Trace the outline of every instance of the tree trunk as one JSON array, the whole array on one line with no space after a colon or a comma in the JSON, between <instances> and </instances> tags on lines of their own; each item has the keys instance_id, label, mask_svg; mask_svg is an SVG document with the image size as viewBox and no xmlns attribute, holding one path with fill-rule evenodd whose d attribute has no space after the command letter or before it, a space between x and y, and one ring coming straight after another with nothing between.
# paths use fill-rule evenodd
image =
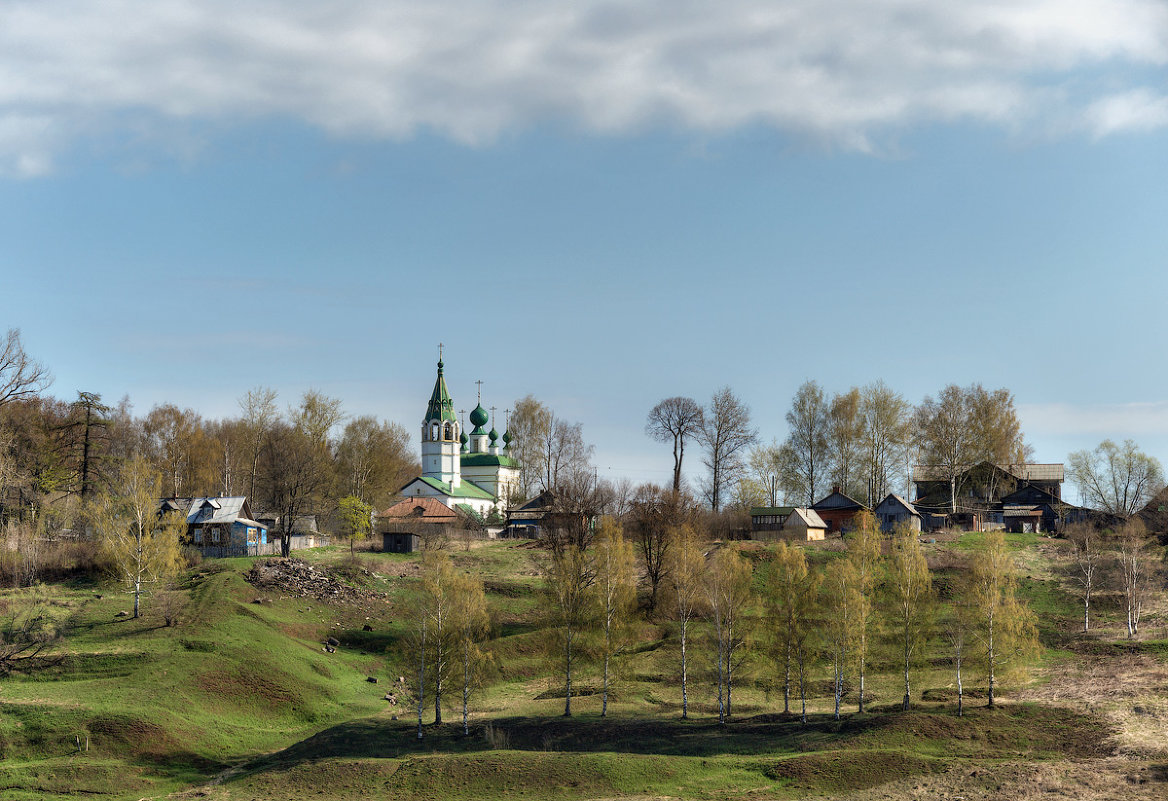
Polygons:
<instances>
[{"instance_id":1,"label":"tree trunk","mask_svg":"<svg viewBox=\"0 0 1168 801\"><path fill-rule=\"evenodd\" d=\"M959 718L963 716L963 688L961 670L961 661L959 657L956 666L956 674L958 694L957 714Z\"/></svg>"},{"instance_id":2,"label":"tree trunk","mask_svg":"<svg viewBox=\"0 0 1168 801\"><path fill-rule=\"evenodd\" d=\"M281 535L281 556L287 559L290 555L291 532L286 532Z\"/></svg>"},{"instance_id":3,"label":"tree trunk","mask_svg":"<svg viewBox=\"0 0 1168 801\"><path fill-rule=\"evenodd\" d=\"M572 693L571 682L572 653L570 633L566 638L565 643L565 653L566 657L565 664L565 686L566 690L565 701L565 710L562 716L571 717L571 697Z\"/></svg>"},{"instance_id":4,"label":"tree trunk","mask_svg":"<svg viewBox=\"0 0 1168 801\"><path fill-rule=\"evenodd\" d=\"M420 647L419 650L419 678L417 687L418 699L418 710L417 739L423 739L424 682L425 651L426 643L426 630L425 621L423 617Z\"/></svg>"},{"instance_id":5,"label":"tree trunk","mask_svg":"<svg viewBox=\"0 0 1168 801\"><path fill-rule=\"evenodd\" d=\"M725 724L726 717L725 713L723 689L724 685L723 674L723 666L724 648L720 639L718 646L717 660L718 664L717 669L717 695L719 715L719 724Z\"/></svg>"},{"instance_id":6,"label":"tree trunk","mask_svg":"<svg viewBox=\"0 0 1168 801\"><path fill-rule=\"evenodd\" d=\"M861 657L859 668L858 708L858 713L862 714L864 711L865 674L865 660Z\"/></svg>"},{"instance_id":7,"label":"tree trunk","mask_svg":"<svg viewBox=\"0 0 1168 801\"><path fill-rule=\"evenodd\" d=\"M686 626L683 622L681 630L681 640L680 638L681 650L682 680L682 698L683 704L682 719L687 719L688 715L687 674L687 668L686 637L687 633Z\"/></svg>"},{"instance_id":8,"label":"tree trunk","mask_svg":"<svg viewBox=\"0 0 1168 801\"><path fill-rule=\"evenodd\" d=\"M609 678L609 668L611 645L611 620L606 619L605 630L605 645L603 671L602 706L601 717L606 717L607 713L608 692Z\"/></svg>"},{"instance_id":9,"label":"tree trunk","mask_svg":"<svg viewBox=\"0 0 1168 801\"><path fill-rule=\"evenodd\" d=\"M909 641L906 635L904 654L904 676L905 694L903 700L903 710L907 712L910 708L910 650Z\"/></svg>"},{"instance_id":10,"label":"tree trunk","mask_svg":"<svg viewBox=\"0 0 1168 801\"><path fill-rule=\"evenodd\" d=\"M468 720L468 701L470 682L470 653L469 642L464 642L464 677L462 699L462 713L464 736L469 735Z\"/></svg>"},{"instance_id":11,"label":"tree trunk","mask_svg":"<svg viewBox=\"0 0 1168 801\"><path fill-rule=\"evenodd\" d=\"M784 692L784 714L789 714L790 687L791 683L791 648L788 642L786 649L786 656L784 665L785 671L783 690Z\"/></svg>"}]
</instances>

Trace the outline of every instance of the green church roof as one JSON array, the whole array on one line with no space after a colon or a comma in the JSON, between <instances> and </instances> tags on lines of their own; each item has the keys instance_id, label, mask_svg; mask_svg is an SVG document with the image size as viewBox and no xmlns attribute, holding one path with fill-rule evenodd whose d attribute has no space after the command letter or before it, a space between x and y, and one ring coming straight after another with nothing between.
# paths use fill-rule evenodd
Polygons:
<instances>
[{"instance_id":1,"label":"green church roof","mask_svg":"<svg viewBox=\"0 0 1168 801\"><path fill-rule=\"evenodd\" d=\"M511 457L503 455L496 455L484 453L465 453L460 456L461 466L466 467L497 466L516 468L520 467L518 461Z\"/></svg>"},{"instance_id":2,"label":"green church roof","mask_svg":"<svg viewBox=\"0 0 1168 801\"><path fill-rule=\"evenodd\" d=\"M449 497L460 498L469 498L483 500L496 501L495 496L473 483L464 479L457 488L453 488L448 484L432 477L422 476L415 479L421 481L436 490Z\"/></svg>"},{"instance_id":3,"label":"green church roof","mask_svg":"<svg viewBox=\"0 0 1168 801\"><path fill-rule=\"evenodd\" d=\"M445 383L443 370L444 364L440 359L438 366L436 382L426 412L425 422L437 419L446 422L456 422L452 399Z\"/></svg>"}]
</instances>

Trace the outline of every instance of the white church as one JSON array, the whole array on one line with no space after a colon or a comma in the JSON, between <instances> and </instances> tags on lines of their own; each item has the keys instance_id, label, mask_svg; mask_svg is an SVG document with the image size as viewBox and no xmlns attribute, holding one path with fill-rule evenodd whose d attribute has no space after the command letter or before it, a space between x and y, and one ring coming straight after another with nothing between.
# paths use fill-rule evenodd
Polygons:
<instances>
[{"instance_id":1,"label":"white church","mask_svg":"<svg viewBox=\"0 0 1168 801\"><path fill-rule=\"evenodd\" d=\"M450 509L458 509L482 520L504 513L507 501L519 487L519 463L509 454L511 439L509 432L503 434L501 448L498 434L493 425L488 433L484 428L491 421L480 400L468 419L474 427L469 436L461 430L444 377L444 362L440 359L437 364L437 377L422 426L421 439L422 475L408 482L400 491L406 500L432 497Z\"/></svg>"}]
</instances>

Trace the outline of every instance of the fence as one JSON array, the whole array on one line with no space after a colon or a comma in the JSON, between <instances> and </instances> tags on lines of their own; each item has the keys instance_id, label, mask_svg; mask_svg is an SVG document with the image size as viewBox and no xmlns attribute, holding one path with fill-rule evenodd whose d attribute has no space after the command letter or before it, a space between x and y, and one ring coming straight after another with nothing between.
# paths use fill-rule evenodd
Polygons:
<instances>
[{"instance_id":1,"label":"fence","mask_svg":"<svg viewBox=\"0 0 1168 801\"><path fill-rule=\"evenodd\" d=\"M280 555L282 551L278 534L266 544L250 545L203 546L196 548L204 558L223 558L249 556ZM323 546L330 544L330 538L318 535L293 535L290 539L290 550L294 551Z\"/></svg>"}]
</instances>

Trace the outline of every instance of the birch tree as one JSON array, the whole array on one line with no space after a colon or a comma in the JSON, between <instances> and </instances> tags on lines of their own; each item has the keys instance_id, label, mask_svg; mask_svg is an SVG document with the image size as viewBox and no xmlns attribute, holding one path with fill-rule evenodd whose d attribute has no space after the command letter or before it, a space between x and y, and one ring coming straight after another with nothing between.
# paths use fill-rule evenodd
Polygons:
<instances>
[{"instance_id":1,"label":"birch tree","mask_svg":"<svg viewBox=\"0 0 1168 801\"><path fill-rule=\"evenodd\" d=\"M935 613L935 596L927 563L916 532L900 526L895 532L886 567L885 588L887 600L887 618L890 640L903 661L904 695L902 708L907 711L911 704L910 670L921 658L930 637Z\"/></svg>"},{"instance_id":2,"label":"birch tree","mask_svg":"<svg viewBox=\"0 0 1168 801\"><path fill-rule=\"evenodd\" d=\"M486 654L480 645L489 634L490 618L482 582L472 577L459 574L454 581L454 622L456 633L456 657L461 664L462 718L464 736L469 735L468 710L471 691L481 683L482 671L486 661Z\"/></svg>"},{"instance_id":3,"label":"birch tree","mask_svg":"<svg viewBox=\"0 0 1168 801\"><path fill-rule=\"evenodd\" d=\"M604 517L594 540L594 559L596 567L596 589L600 607L603 638L602 656L603 660L602 717L607 715L611 660L624 649L630 621L636 601L636 580L632 545L624 539L620 526L611 517Z\"/></svg>"},{"instance_id":4,"label":"birch tree","mask_svg":"<svg viewBox=\"0 0 1168 801\"><path fill-rule=\"evenodd\" d=\"M162 483L161 475L143 457L135 456L123 466L116 479L112 490L101 499L97 519L103 552L115 575L133 596L133 618L140 617L141 598L151 586L168 580L180 570L182 560L180 539L186 532L186 518L180 512L164 516L159 514Z\"/></svg>"},{"instance_id":5,"label":"birch tree","mask_svg":"<svg viewBox=\"0 0 1168 801\"><path fill-rule=\"evenodd\" d=\"M673 536L673 544L667 556L668 566L667 580L672 617L678 628L680 659L682 699L682 719L688 718L688 651L691 628L703 612L703 576L705 569L705 559L696 529L687 524L676 530Z\"/></svg>"},{"instance_id":6,"label":"birch tree","mask_svg":"<svg viewBox=\"0 0 1168 801\"><path fill-rule=\"evenodd\" d=\"M594 562L588 553L574 544L569 544L552 553L545 572L543 591L547 629L551 637L551 651L564 679L565 698L564 717L571 717L571 707L573 672L585 651L583 646L594 630L600 616L596 592L597 570Z\"/></svg>"},{"instance_id":7,"label":"birch tree","mask_svg":"<svg viewBox=\"0 0 1168 801\"><path fill-rule=\"evenodd\" d=\"M1076 524L1067 531L1067 538L1074 550L1074 561L1071 571L1074 582L1078 585L1084 608L1083 627L1084 632L1088 631L1090 626L1092 598L1100 583L1103 569L1103 555L1100 532L1091 524Z\"/></svg>"},{"instance_id":8,"label":"birch tree","mask_svg":"<svg viewBox=\"0 0 1168 801\"><path fill-rule=\"evenodd\" d=\"M806 693L805 680L811 654L809 644L818 590L818 577L809 571L805 555L802 549L780 541L765 580L764 598L769 624L772 657L782 672L784 713L789 713L793 668L798 680L802 706L801 719L806 724Z\"/></svg>"},{"instance_id":9,"label":"birch tree","mask_svg":"<svg viewBox=\"0 0 1168 801\"><path fill-rule=\"evenodd\" d=\"M986 532L984 542L972 554L967 595L976 647L973 654L985 671L988 683L987 707L994 707L998 681L1004 673L1020 665L1037 652L1038 644L1034 614L1017 595L1019 580L1018 570L1001 531Z\"/></svg>"},{"instance_id":10,"label":"birch tree","mask_svg":"<svg viewBox=\"0 0 1168 801\"><path fill-rule=\"evenodd\" d=\"M725 723L732 713L733 671L746 644L746 610L752 599L751 585L753 570L750 562L743 558L734 548L724 547L715 552L709 560L705 576L705 594L709 621L712 626L716 649L717 699L720 723Z\"/></svg>"},{"instance_id":11,"label":"birch tree","mask_svg":"<svg viewBox=\"0 0 1168 801\"><path fill-rule=\"evenodd\" d=\"M1134 639L1137 635L1142 612L1150 591L1153 572L1155 568L1146 529L1139 519L1130 519L1120 530L1115 547L1115 558L1118 568L1117 576L1124 606L1128 639Z\"/></svg>"},{"instance_id":12,"label":"birch tree","mask_svg":"<svg viewBox=\"0 0 1168 801\"><path fill-rule=\"evenodd\" d=\"M860 612L862 604L859 576L853 562L845 559L832 562L825 570L821 590L822 627L825 650L832 667L834 694L834 719L839 721L843 686L848 669L855 663L860 630Z\"/></svg>"},{"instance_id":13,"label":"birch tree","mask_svg":"<svg viewBox=\"0 0 1168 801\"><path fill-rule=\"evenodd\" d=\"M809 507L814 504L827 474L829 421L829 406L822 389L816 381L806 381L798 390L786 415L789 433L782 447L788 452L789 456L785 461L793 468L786 476L788 491L798 499L800 505Z\"/></svg>"},{"instance_id":14,"label":"birch tree","mask_svg":"<svg viewBox=\"0 0 1168 801\"><path fill-rule=\"evenodd\" d=\"M854 645L854 655L859 681L857 704L859 714L864 712L867 664L871 646L875 633L876 594L879 585L883 536L876 518L870 511L863 510L856 515L854 528L846 535L847 559L854 569L857 594L855 600L856 639Z\"/></svg>"}]
</instances>

